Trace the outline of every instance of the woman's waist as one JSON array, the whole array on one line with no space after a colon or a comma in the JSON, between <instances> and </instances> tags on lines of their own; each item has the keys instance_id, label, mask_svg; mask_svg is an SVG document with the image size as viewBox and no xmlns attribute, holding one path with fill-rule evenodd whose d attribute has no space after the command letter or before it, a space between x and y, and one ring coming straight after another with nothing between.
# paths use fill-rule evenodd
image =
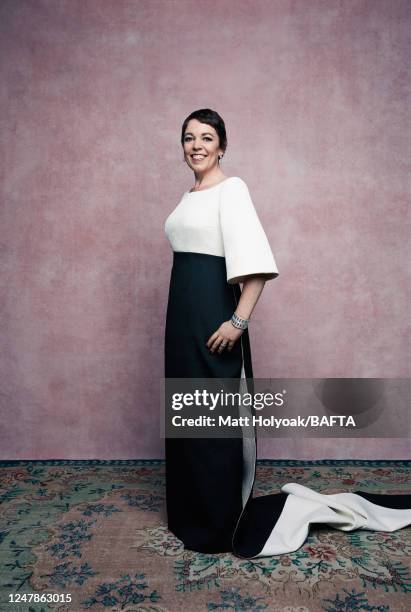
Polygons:
<instances>
[{"instance_id":1,"label":"woman's waist","mask_svg":"<svg viewBox=\"0 0 411 612\"><path fill-rule=\"evenodd\" d=\"M210 277L220 278L226 281L226 261L224 256L211 254L207 253L187 251L173 251L173 259L172 274L185 275L188 277L194 277L199 274L205 275L205 278Z\"/></svg>"},{"instance_id":2,"label":"woman's waist","mask_svg":"<svg viewBox=\"0 0 411 612\"><path fill-rule=\"evenodd\" d=\"M213 301L220 302L230 302L238 300L241 293L239 284L229 284L227 281L227 274L225 257L196 252L192 252L174 251L172 271L171 270L170 291L175 296L180 296L190 303L194 300L197 304L204 300L208 304Z\"/></svg>"}]
</instances>

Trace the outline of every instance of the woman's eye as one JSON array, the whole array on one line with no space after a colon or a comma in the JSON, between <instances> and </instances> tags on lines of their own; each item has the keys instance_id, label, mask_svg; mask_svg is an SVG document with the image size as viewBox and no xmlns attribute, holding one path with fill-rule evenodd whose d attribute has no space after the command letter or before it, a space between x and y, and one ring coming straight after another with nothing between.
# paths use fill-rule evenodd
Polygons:
<instances>
[{"instance_id":1,"label":"woman's eye","mask_svg":"<svg viewBox=\"0 0 411 612\"><path fill-rule=\"evenodd\" d=\"M186 142L190 141L191 140L193 139L191 137L187 137L183 140ZM209 137L205 137L204 140L211 141L213 140Z\"/></svg>"}]
</instances>

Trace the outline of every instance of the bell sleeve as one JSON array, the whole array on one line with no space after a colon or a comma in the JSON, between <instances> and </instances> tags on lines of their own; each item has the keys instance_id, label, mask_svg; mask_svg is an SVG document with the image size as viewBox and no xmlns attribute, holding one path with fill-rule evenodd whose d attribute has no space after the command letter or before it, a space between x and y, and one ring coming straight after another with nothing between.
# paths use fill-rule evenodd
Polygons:
<instances>
[{"instance_id":1,"label":"bell sleeve","mask_svg":"<svg viewBox=\"0 0 411 612\"><path fill-rule=\"evenodd\" d=\"M247 276L256 274L261 275L267 280L275 279L279 274L268 240L255 209L246 183L239 177L232 177L221 185L219 215L226 262L227 280L228 284L235 284L244 281Z\"/></svg>"}]
</instances>

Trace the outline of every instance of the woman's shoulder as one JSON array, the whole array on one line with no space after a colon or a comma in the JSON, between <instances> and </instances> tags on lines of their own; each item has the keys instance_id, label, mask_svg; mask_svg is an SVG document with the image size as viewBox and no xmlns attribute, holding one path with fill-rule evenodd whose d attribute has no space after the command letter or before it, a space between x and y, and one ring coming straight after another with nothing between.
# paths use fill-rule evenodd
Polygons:
<instances>
[{"instance_id":1,"label":"woman's shoulder","mask_svg":"<svg viewBox=\"0 0 411 612\"><path fill-rule=\"evenodd\" d=\"M227 183L230 182L245 183L245 182L240 176L234 175L236 176L227 177L223 182Z\"/></svg>"},{"instance_id":2,"label":"woman's shoulder","mask_svg":"<svg viewBox=\"0 0 411 612\"><path fill-rule=\"evenodd\" d=\"M234 210L239 211L250 210L254 207L249 188L245 180L238 176L233 176L226 180L222 186L220 201L220 209L230 211Z\"/></svg>"},{"instance_id":3,"label":"woman's shoulder","mask_svg":"<svg viewBox=\"0 0 411 612\"><path fill-rule=\"evenodd\" d=\"M238 176L232 176L222 181L222 188L238 188L242 189L247 188L247 184L246 184L245 180Z\"/></svg>"},{"instance_id":4,"label":"woman's shoulder","mask_svg":"<svg viewBox=\"0 0 411 612\"><path fill-rule=\"evenodd\" d=\"M231 194L234 196L238 196L240 194L248 194L249 190L248 191L248 186L245 180L238 176L232 176L224 180L221 185L222 192L228 195Z\"/></svg>"}]
</instances>

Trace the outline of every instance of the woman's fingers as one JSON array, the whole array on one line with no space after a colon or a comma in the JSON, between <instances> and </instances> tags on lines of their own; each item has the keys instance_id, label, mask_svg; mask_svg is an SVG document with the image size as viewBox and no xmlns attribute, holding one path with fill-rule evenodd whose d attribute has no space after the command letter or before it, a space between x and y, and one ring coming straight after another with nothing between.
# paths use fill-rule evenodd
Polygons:
<instances>
[{"instance_id":1,"label":"woman's fingers","mask_svg":"<svg viewBox=\"0 0 411 612\"><path fill-rule=\"evenodd\" d=\"M218 338L218 332L214 332L210 337L206 343L206 346L210 349L215 340Z\"/></svg>"},{"instance_id":2,"label":"woman's fingers","mask_svg":"<svg viewBox=\"0 0 411 612\"><path fill-rule=\"evenodd\" d=\"M206 343L207 348L208 348L212 354L218 348L218 353L222 353L224 349L231 351L235 343L241 335L242 331L237 337L233 339L233 330L230 321L227 321L220 326L219 330L215 331L210 337ZM235 334L236 330L234 330L234 335Z\"/></svg>"},{"instance_id":3,"label":"woman's fingers","mask_svg":"<svg viewBox=\"0 0 411 612\"><path fill-rule=\"evenodd\" d=\"M210 352L213 353L223 340L223 337L219 335L218 335L212 344L210 348Z\"/></svg>"},{"instance_id":4,"label":"woman's fingers","mask_svg":"<svg viewBox=\"0 0 411 612\"><path fill-rule=\"evenodd\" d=\"M218 351L220 354L228 345L228 340L223 338L223 339L219 346Z\"/></svg>"},{"instance_id":5,"label":"woman's fingers","mask_svg":"<svg viewBox=\"0 0 411 612\"><path fill-rule=\"evenodd\" d=\"M223 353L221 352L225 349L230 350L234 347L235 341L227 339L220 335L215 339L209 351L213 354L216 349L218 349L218 353Z\"/></svg>"}]
</instances>

